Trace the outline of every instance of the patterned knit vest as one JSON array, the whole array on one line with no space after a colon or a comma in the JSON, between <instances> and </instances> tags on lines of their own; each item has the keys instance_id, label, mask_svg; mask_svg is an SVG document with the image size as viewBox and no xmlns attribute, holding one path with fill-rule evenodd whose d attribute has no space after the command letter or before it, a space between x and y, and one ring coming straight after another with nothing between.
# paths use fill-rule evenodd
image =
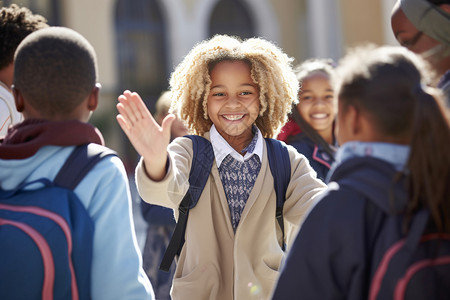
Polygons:
<instances>
[{"instance_id":1,"label":"patterned knit vest","mask_svg":"<svg viewBox=\"0 0 450 300\"><path fill-rule=\"evenodd\" d=\"M243 162L236 160L229 154L223 160L219 168L219 172L229 207L230 211L232 225L235 232L240 220L241 215L259 172L261 167L261 162L258 155L253 155L247 160ZM255 147L257 139L257 135L256 133L251 143L242 152L252 152Z\"/></svg>"}]
</instances>

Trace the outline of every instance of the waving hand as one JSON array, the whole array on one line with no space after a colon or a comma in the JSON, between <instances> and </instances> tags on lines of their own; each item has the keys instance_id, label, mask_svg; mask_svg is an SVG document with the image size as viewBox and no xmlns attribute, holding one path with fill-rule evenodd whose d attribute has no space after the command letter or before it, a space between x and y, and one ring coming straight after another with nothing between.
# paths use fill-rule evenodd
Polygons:
<instances>
[{"instance_id":1,"label":"waving hand","mask_svg":"<svg viewBox=\"0 0 450 300\"><path fill-rule=\"evenodd\" d=\"M167 147L170 141L170 131L172 123L175 119L174 115L170 114L165 118L160 126L154 119L141 98L138 94L127 90L123 94L118 97L118 101L117 108L119 112L116 118L120 126L127 136L138 153L143 157L147 173L152 180L161 180L165 175L165 167L167 159Z\"/></svg>"}]
</instances>

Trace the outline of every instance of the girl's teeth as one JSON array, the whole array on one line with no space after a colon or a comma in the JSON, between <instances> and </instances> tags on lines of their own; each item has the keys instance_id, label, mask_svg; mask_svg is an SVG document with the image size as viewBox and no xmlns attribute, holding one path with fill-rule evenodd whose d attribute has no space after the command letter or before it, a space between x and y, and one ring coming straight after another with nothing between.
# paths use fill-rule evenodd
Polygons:
<instances>
[{"instance_id":1,"label":"girl's teeth","mask_svg":"<svg viewBox=\"0 0 450 300\"><path fill-rule=\"evenodd\" d=\"M328 115L324 113L322 114L315 114L310 117L318 119L322 118L326 118L327 116Z\"/></svg>"},{"instance_id":2,"label":"girl's teeth","mask_svg":"<svg viewBox=\"0 0 450 300\"><path fill-rule=\"evenodd\" d=\"M225 118L231 121L238 120L242 118L244 116L242 115L224 115Z\"/></svg>"}]
</instances>

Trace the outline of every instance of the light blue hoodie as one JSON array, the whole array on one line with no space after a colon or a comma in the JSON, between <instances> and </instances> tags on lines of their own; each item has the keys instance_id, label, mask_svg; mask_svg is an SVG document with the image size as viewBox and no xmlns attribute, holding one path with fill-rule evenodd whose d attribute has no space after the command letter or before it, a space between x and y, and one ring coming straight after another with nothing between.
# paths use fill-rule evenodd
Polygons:
<instances>
[{"instance_id":1,"label":"light blue hoodie","mask_svg":"<svg viewBox=\"0 0 450 300\"><path fill-rule=\"evenodd\" d=\"M141 254L136 239L131 207L131 199L126 172L122 162L117 156L104 158L92 169L76 188L75 192L88 211L95 224L94 243L93 247L91 295L93 299L103 299L107 300L118 299L122 300L139 299L154 299L152 286L142 268ZM12 189L21 183L29 182L42 177L53 180L64 162L75 146L44 146L33 156L23 159L0 159L0 187L5 190Z\"/></svg>"}]
</instances>

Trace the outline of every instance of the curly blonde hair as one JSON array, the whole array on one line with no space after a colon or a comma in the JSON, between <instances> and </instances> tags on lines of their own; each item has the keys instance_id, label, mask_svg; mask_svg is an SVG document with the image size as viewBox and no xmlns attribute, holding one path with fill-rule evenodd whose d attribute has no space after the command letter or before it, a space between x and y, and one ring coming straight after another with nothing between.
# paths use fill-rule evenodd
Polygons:
<instances>
[{"instance_id":1,"label":"curly blonde hair","mask_svg":"<svg viewBox=\"0 0 450 300\"><path fill-rule=\"evenodd\" d=\"M293 59L289 57L278 47L274 44L261 38L251 38L243 41L238 38L225 35L217 35L198 44L189 52L171 75L170 86L172 101L171 112L178 110L178 114L192 133L202 135L211 129L212 122L207 113L207 101L211 84L210 71L219 61L246 61L251 67L251 77L259 89L260 112L256 122L257 127L261 130L263 137L275 137L287 120L287 116L293 104L298 102L297 98L299 83L292 68Z\"/></svg>"}]
</instances>

